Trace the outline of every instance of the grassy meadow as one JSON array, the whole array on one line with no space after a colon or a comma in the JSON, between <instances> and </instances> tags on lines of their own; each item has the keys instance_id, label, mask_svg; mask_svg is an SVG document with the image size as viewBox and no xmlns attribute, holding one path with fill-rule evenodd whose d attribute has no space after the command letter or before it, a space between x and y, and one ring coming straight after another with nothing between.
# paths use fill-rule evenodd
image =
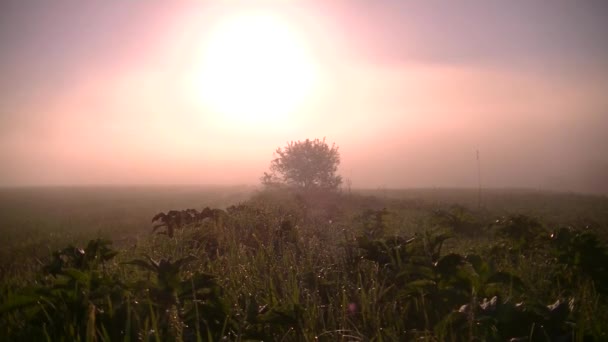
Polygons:
<instances>
[{"instance_id":1,"label":"grassy meadow","mask_svg":"<svg viewBox=\"0 0 608 342\"><path fill-rule=\"evenodd\" d=\"M608 197L512 189L483 190L480 207L476 189L355 190L341 193L300 193L279 189L260 191L250 187L92 187L0 188L0 340L15 341L374 341L600 341L608 339ZM152 217L161 211L168 214L153 224ZM221 209L201 216L205 207Z\"/></svg>"}]
</instances>

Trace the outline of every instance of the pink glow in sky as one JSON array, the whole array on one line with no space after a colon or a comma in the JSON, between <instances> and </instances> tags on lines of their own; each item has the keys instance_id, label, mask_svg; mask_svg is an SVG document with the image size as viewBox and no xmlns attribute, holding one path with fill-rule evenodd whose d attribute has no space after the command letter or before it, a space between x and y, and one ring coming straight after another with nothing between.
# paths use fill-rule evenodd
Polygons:
<instances>
[{"instance_id":1,"label":"pink glow in sky","mask_svg":"<svg viewBox=\"0 0 608 342\"><path fill-rule=\"evenodd\" d=\"M340 172L358 187L468 187L477 185L475 150L480 150L483 182L486 187L526 187L608 193L608 96L608 30L605 23L608 7L603 1L499 2L474 1L274 2L234 2L204 1L160 3L145 1L64 1L44 2L11 0L0 3L0 135L0 186L79 184L256 184L268 166L274 150L288 141L324 137L340 146L342 161ZM254 108L227 114L220 108L201 105L201 90L196 85L205 55L205 44L212 40L215 29L231 16L261 10L287 23L297 41L291 50L304 52L306 64L287 64L293 53L277 47L272 55L264 54L275 46L264 40L238 60L245 63L254 60L253 51L260 47L259 59L286 54L263 68L278 69L280 62L287 66L280 74L262 73L255 85L273 77L283 86L269 85L279 101L292 95L309 74L315 73L314 84L296 105ZM246 103L243 90L234 93L234 104ZM299 67L307 71L278 77Z\"/></svg>"}]
</instances>

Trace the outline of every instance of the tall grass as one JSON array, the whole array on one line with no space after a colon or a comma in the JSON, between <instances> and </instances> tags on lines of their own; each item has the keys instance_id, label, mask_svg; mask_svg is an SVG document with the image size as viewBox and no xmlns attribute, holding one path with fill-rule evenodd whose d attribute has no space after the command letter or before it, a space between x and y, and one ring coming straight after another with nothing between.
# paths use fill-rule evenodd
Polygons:
<instances>
[{"instance_id":1,"label":"tall grass","mask_svg":"<svg viewBox=\"0 0 608 342\"><path fill-rule=\"evenodd\" d=\"M5 273L0 299L0 336L6 339L93 340L101 341L160 340L206 341L210 340L341 341L447 340L451 341L523 339L540 341L566 337L605 339L608 308L601 278L591 268L566 258L560 259L550 234L563 213L545 223L546 212L536 216L541 227L537 231L531 220L516 220L491 205L480 211L424 200L332 195L314 199L291 193L262 193L226 211L229 219L219 223L210 220L178 230L172 238L148 232L152 211L128 244L118 244L118 254L101 263L97 257L84 263L67 252L54 259L47 255L25 263L30 266ZM604 243L604 214L595 211L605 199L599 198L589 206L597 226L593 232ZM577 225L585 208L574 206L576 214L562 221L562 225ZM584 238L565 241L573 252ZM563 199L556 194L555 208L564 209ZM182 207L165 207L160 210L196 207L188 202ZM53 260L60 260L60 267L49 272ZM437 209L454 215L439 215ZM508 208L520 206L512 202Z\"/></svg>"}]
</instances>

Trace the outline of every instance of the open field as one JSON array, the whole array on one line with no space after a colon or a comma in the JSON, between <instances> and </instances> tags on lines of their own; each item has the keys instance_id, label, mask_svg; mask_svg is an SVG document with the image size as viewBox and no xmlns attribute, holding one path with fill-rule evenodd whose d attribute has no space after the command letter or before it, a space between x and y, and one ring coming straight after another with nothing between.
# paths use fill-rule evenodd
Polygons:
<instances>
[{"instance_id":1,"label":"open field","mask_svg":"<svg viewBox=\"0 0 608 342\"><path fill-rule=\"evenodd\" d=\"M108 238L119 241L147 235L151 227L150 219L158 212L174 208L184 209L192 207L199 208L207 206L216 207L224 207L246 200L254 189L249 187L195 187L189 186L137 187L50 187L8 188L0 189L0 229L4 237L0 245L0 255L4 261L22 258L17 256L22 251L35 252L38 257L46 256L54 248L58 248L68 243L85 242L92 238Z\"/></svg>"},{"instance_id":2,"label":"open field","mask_svg":"<svg viewBox=\"0 0 608 342\"><path fill-rule=\"evenodd\" d=\"M95 188L9 188L0 190L1 263L0 340L211 340L247 340L326 341L457 340L507 340L514 337L529 340L602 340L608 337L607 271L608 203L607 197L525 190L484 190L480 209L476 190L462 189L357 190L350 194L300 194L277 190L260 192L248 187L103 187ZM152 216L159 212L206 207L225 209L215 218L203 218L178 225L166 219L156 233L175 228L175 235L152 234Z\"/></svg>"},{"instance_id":3,"label":"open field","mask_svg":"<svg viewBox=\"0 0 608 342\"><path fill-rule=\"evenodd\" d=\"M552 1L120 1L30 1L0 1L0 293L0 341L91 342L316 341L361 342L421 341L438 342L541 342L608 341L608 104L605 90L608 84L608 0Z\"/></svg>"}]
</instances>

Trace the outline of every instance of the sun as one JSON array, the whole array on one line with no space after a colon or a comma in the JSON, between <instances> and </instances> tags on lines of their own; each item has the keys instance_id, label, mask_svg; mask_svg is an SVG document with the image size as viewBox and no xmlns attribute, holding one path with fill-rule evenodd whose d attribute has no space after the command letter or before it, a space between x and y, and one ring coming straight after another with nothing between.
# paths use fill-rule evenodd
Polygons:
<instances>
[{"instance_id":1,"label":"sun","mask_svg":"<svg viewBox=\"0 0 608 342\"><path fill-rule=\"evenodd\" d=\"M226 123L257 124L266 125L284 120L304 103L314 88L317 71L309 50L304 41L288 23L272 13L258 11L237 14L227 18L215 27L205 45L197 88L198 96L205 107L218 114Z\"/></svg>"}]
</instances>

